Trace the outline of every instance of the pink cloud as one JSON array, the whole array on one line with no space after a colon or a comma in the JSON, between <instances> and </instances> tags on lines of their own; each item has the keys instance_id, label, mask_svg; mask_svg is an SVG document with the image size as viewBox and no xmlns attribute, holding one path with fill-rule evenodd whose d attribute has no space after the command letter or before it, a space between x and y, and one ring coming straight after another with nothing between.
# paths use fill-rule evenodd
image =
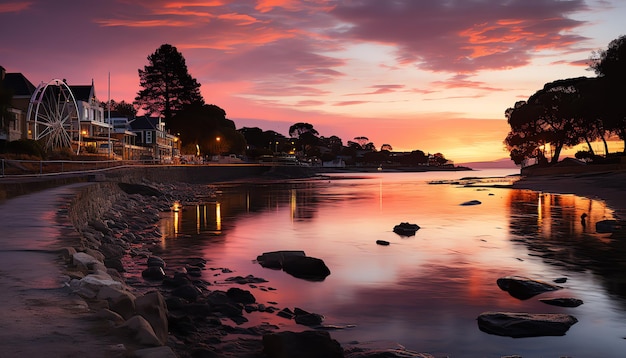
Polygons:
<instances>
[{"instance_id":1,"label":"pink cloud","mask_svg":"<svg viewBox=\"0 0 626 358\"><path fill-rule=\"evenodd\" d=\"M402 63L416 63L420 68L435 71L470 73L486 69L502 69L518 67L528 64L534 51L545 49L564 51L586 38L572 33L572 29L582 26L584 22L573 20L568 15L589 9L583 0L562 1L558 0L518 0L478 1L395 1L358 0L339 4L331 13L351 25L337 36L347 36L359 41L383 43L397 47L397 59Z\"/></svg>"},{"instance_id":2,"label":"pink cloud","mask_svg":"<svg viewBox=\"0 0 626 358\"><path fill-rule=\"evenodd\" d=\"M10 2L8 3L0 4L0 13L5 13L20 12L28 9L32 4L32 2Z\"/></svg>"},{"instance_id":3,"label":"pink cloud","mask_svg":"<svg viewBox=\"0 0 626 358\"><path fill-rule=\"evenodd\" d=\"M341 101L343 102L338 102L332 105L335 106L348 106L357 105L361 104L368 103L367 101Z\"/></svg>"}]
</instances>

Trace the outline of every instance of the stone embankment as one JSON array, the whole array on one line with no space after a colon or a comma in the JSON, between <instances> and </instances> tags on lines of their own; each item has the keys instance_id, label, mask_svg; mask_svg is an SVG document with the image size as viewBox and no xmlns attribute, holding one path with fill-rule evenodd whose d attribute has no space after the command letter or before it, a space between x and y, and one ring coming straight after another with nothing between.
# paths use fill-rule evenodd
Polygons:
<instances>
[{"instance_id":1,"label":"stone embankment","mask_svg":"<svg viewBox=\"0 0 626 358\"><path fill-rule=\"evenodd\" d=\"M226 290L213 289L211 282L202 279L202 270L220 270L223 274L233 272L225 268L206 268L207 260L201 257L190 257L181 266L170 266L162 259L154 255L153 249L160 244L163 236L157 225L162 211L169 211L174 200L184 203L194 202L212 195L212 190L208 185L102 182L84 187L68 204L63 216L76 230L72 244L61 250L70 289L85 300L91 309L109 328L107 333L124 341L125 357L255 357L262 358L285 357L369 357L383 354L387 357L425 357L429 356L409 351L370 351L356 347L343 349L327 330L350 328L322 325L323 316L297 308L281 308L257 302L252 292L236 286L272 290L264 279L249 275L229 277L225 281L232 282L232 286ZM252 312L268 312L306 327L304 332L279 332L279 327L265 323L258 326L243 328L242 324L248 321L246 315ZM126 270L131 267L135 271L134 277Z\"/></svg>"}]
</instances>

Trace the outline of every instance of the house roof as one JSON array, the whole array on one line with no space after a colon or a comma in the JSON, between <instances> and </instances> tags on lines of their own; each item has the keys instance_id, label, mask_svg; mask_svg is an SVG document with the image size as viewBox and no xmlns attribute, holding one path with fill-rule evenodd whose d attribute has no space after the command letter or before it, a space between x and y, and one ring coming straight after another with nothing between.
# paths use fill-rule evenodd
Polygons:
<instances>
[{"instance_id":1,"label":"house roof","mask_svg":"<svg viewBox=\"0 0 626 358\"><path fill-rule=\"evenodd\" d=\"M13 91L13 96L25 96L30 97L35 92L36 88L22 73L6 73L3 83L4 87Z\"/></svg>"},{"instance_id":2,"label":"house roof","mask_svg":"<svg viewBox=\"0 0 626 358\"><path fill-rule=\"evenodd\" d=\"M131 128L134 130L157 130L157 127L159 122L159 118L157 117L151 117L144 115L145 116L140 116L135 118L135 119L130 122Z\"/></svg>"},{"instance_id":3,"label":"house roof","mask_svg":"<svg viewBox=\"0 0 626 358\"><path fill-rule=\"evenodd\" d=\"M69 86L69 87L73 94L76 101L78 101L89 102L92 95L94 96L95 98L95 91L94 89L93 94L92 93L93 84L91 85L73 85Z\"/></svg>"}]
</instances>

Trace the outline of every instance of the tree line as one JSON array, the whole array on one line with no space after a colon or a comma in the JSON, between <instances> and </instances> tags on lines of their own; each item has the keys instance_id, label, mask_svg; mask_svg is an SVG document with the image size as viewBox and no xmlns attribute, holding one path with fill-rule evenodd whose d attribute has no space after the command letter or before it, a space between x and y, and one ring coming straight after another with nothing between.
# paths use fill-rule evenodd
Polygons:
<instances>
[{"instance_id":1,"label":"tree line","mask_svg":"<svg viewBox=\"0 0 626 358\"><path fill-rule=\"evenodd\" d=\"M138 70L141 88L133 103L111 101L109 106L120 114L134 117L140 108L148 115L161 115L168 131L181 139L183 154L195 154L199 150L203 154L244 154L253 158L280 153L299 153L308 158L316 158L323 161L330 161L338 157L351 158L356 161L358 157L369 163L381 163L391 161L392 146L384 143L377 152L375 145L366 136L358 136L344 145L342 139L336 136L324 137L309 123L297 122L289 128L289 138L274 131L265 131L257 127L251 128L245 127L237 130L234 122L226 118L226 112L215 104L206 104L200 92L200 83L189 74L184 57L173 45L163 44L152 54L147 57L149 64ZM412 163L400 163L408 165L424 164L428 162L429 156L419 149L408 154L404 160ZM440 152L430 158L440 165L448 162Z\"/></svg>"},{"instance_id":2,"label":"tree line","mask_svg":"<svg viewBox=\"0 0 626 358\"><path fill-rule=\"evenodd\" d=\"M563 149L570 148L580 144L586 144L587 149L576 153L576 157L595 162L604 162L609 155L608 140L619 138L624 142L624 150L620 155L626 154L626 108L623 104L626 93L626 36L622 36L610 42L607 49L592 53L590 60L589 69L595 71L596 77L582 77L562 79L548 83L525 101L519 101L505 111L505 116L511 129L504 141L512 160L517 164L521 164L530 159L542 164L557 163ZM591 143L601 141L604 148L604 158L595 153ZM546 148L550 148L551 160L547 159Z\"/></svg>"}]
</instances>

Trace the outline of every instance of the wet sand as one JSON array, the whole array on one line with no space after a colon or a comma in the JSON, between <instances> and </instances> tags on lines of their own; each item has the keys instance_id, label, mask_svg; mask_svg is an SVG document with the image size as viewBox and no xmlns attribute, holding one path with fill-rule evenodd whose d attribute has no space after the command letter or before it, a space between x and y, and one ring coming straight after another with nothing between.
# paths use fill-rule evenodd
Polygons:
<instances>
[{"instance_id":1,"label":"wet sand","mask_svg":"<svg viewBox=\"0 0 626 358\"><path fill-rule=\"evenodd\" d=\"M526 189L557 194L572 194L592 199L604 201L607 205L615 211L614 216L622 220L626 220L626 171L620 171L618 172L605 172L581 174L567 174L546 176L524 177L512 185L513 189Z\"/></svg>"}]
</instances>

